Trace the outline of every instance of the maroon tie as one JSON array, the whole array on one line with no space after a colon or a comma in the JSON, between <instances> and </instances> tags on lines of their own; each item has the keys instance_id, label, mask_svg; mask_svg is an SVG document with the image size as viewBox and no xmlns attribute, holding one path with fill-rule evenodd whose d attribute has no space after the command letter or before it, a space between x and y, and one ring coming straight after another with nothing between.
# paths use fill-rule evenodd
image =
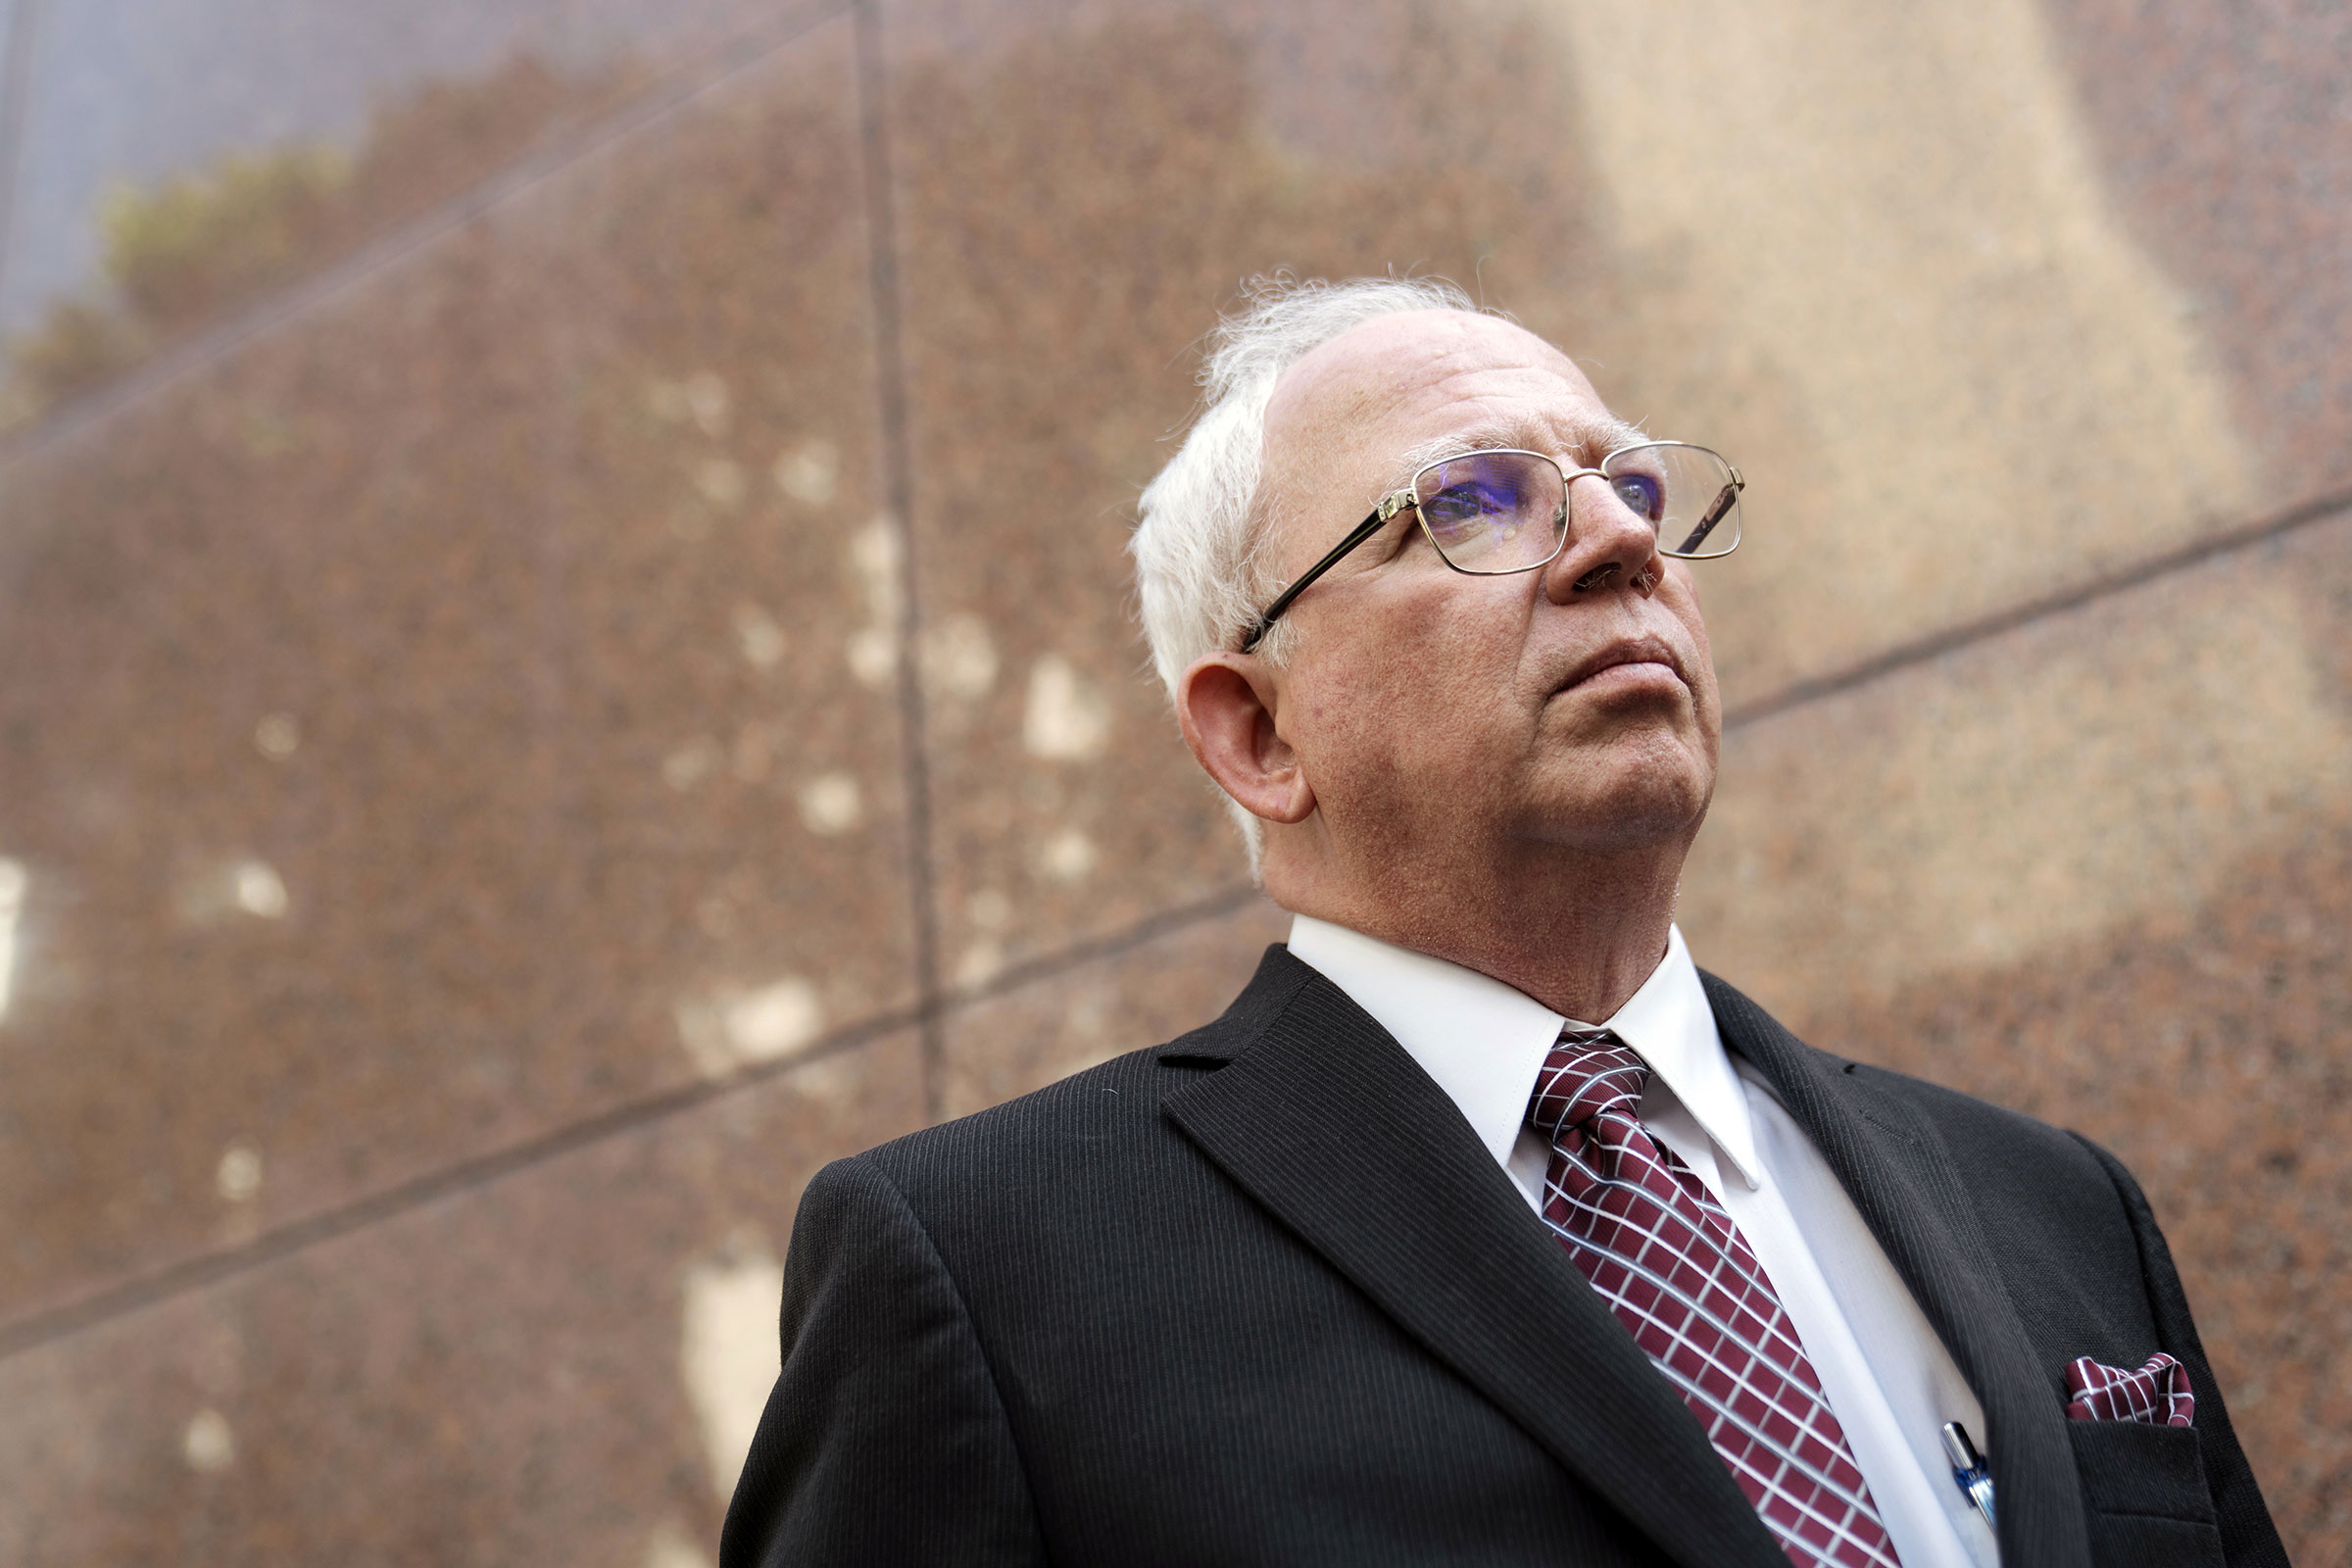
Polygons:
<instances>
[{"instance_id":1,"label":"maroon tie","mask_svg":"<svg viewBox=\"0 0 2352 1568\"><path fill-rule=\"evenodd\" d=\"M1899 1561L1812 1366L1768 1278L1730 1217L1675 1153L1654 1141L1636 1113L1650 1071L1612 1032L1564 1030L1538 1078L1529 1120L1551 1141L1543 1211L1546 1224L1646 1354L1681 1394L1740 1487L1796 1568L1894 1566Z\"/></svg>"}]
</instances>

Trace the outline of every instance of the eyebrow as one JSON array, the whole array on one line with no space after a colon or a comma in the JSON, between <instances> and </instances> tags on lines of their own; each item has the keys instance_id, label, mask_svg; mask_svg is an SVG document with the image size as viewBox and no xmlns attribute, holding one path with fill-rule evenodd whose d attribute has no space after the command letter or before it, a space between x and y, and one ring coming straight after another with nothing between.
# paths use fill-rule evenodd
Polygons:
<instances>
[{"instance_id":1,"label":"eyebrow","mask_svg":"<svg viewBox=\"0 0 2352 1568\"><path fill-rule=\"evenodd\" d=\"M1420 468L1445 458L1471 451L1505 449L1533 451L1558 457L1547 449L1548 435L1529 425L1507 423L1470 427L1417 444L1395 459L1383 495L1407 487ZM1584 425L1579 445L1605 451L1644 439L1640 427L1614 416Z\"/></svg>"}]
</instances>

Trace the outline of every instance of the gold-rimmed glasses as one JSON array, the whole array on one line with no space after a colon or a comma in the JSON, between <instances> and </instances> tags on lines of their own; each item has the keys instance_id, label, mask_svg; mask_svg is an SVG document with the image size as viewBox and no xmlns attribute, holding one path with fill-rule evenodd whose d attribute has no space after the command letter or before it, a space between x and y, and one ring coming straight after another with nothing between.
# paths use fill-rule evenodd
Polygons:
<instances>
[{"instance_id":1,"label":"gold-rimmed glasses","mask_svg":"<svg viewBox=\"0 0 2352 1568\"><path fill-rule=\"evenodd\" d=\"M1618 503L1650 524L1661 554L1680 559L1710 559L1732 553L1740 537L1739 502L1745 483L1737 467L1712 450L1680 441L1631 443L1608 452L1597 466L1570 469L1548 455L1518 449L1476 449L1439 459L1417 469L1410 484L1384 497L1369 515L1257 615L1246 634L1240 651L1250 652L1301 592L1403 510L1412 509L1422 531L1449 568L1471 575L1501 575L1540 569L1564 551L1570 534L1571 490L1578 478L1600 478Z\"/></svg>"}]
</instances>

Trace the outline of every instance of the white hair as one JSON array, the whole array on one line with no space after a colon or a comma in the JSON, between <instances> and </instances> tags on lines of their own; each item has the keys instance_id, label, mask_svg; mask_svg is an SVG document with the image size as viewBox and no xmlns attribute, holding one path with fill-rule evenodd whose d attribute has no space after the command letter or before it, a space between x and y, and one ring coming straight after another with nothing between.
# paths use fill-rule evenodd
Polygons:
<instances>
[{"instance_id":1,"label":"white hair","mask_svg":"<svg viewBox=\"0 0 2352 1568\"><path fill-rule=\"evenodd\" d=\"M1136 563L1143 622L1156 670L1173 699L1182 673L1200 657L1219 648L1235 648L1274 591L1259 535L1262 517L1258 492L1263 466L1265 414L1280 374L1316 348L1361 323L1382 316L1438 310L1478 313L1480 309L1460 287L1443 278L1356 278L1335 283L1279 276L1251 278L1243 288L1243 309L1223 317L1208 337L1201 370L1202 406L1180 449L1143 492L1130 549ZM1283 621L1270 630L1254 651L1277 665L1292 654L1294 625ZM1227 800L1257 873L1261 823L1238 803Z\"/></svg>"}]
</instances>

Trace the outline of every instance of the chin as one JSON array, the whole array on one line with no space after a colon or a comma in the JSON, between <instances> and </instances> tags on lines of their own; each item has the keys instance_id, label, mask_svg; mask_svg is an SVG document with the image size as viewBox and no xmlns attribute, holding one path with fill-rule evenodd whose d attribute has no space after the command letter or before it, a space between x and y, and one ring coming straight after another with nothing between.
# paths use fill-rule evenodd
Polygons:
<instances>
[{"instance_id":1,"label":"chin","mask_svg":"<svg viewBox=\"0 0 2352 1568\"><path fill-rule=\"evenodd\" d=\"M1703 808L1679 811L1628 809L1581 814L1572 819L1552 818L1537 836L1558 846L1595 855L1619 855L1651 851L1672 845L1688 845L1703 819Z\"/></svg>"},{"instance_id":2,"label":"chin","mask_svg":"<svg viewBox=\"0 0 2352 1568\"><path fill-rule=\"evenodd\" d=\"M1711 801L1714 771L1683 753L1671 760L1651 756L1616 767L1594 766L1592 759L1555 780L1556 788L1544 790L1532 808L1534 837L1600 853L1635 851L1678 840L1688 841L1697 831Z\"/></svg>"}]
</instances>

